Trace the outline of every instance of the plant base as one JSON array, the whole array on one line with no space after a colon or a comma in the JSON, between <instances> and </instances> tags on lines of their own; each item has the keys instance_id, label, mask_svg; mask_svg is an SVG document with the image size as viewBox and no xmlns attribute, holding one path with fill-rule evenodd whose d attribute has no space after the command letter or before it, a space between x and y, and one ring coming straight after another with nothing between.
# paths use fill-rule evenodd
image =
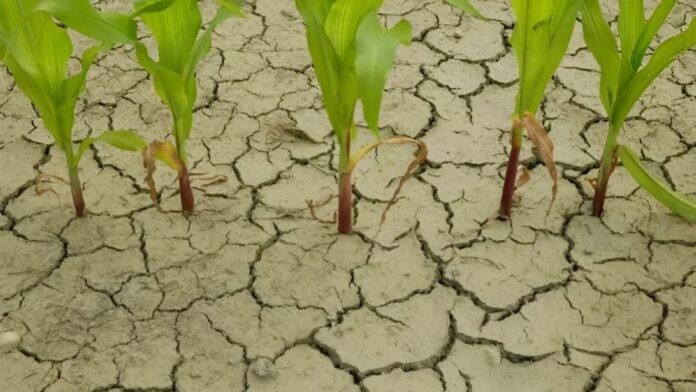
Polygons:
<instances>
[{"instance_id":1,"label":"plant base","mask_svg":"<svg viewBox=\"0 0 696 392\"><path fill-rule=\"evenodd\" d=\"M180 200L181 198L182 214L187 215L193 214L194 210L194 198L190 182L190 178L189 173L186 167L184 166L179 176Z\"/></svg>"},{"instance_id":2,"label":"plant base","mask_svg":"<svg viewBox=\"0 0 696 392\"><path fill-rule=\"evenodd\" d=\"M85 208L85 203L82 189L80 180L76 170L70 170L70 185L76 217L83 217L86 215Z\"/></svg>"},{"instance_id":3,"label":"plant base","mask_svg":"<svg viewBox=\"0 0 696 392\"><path fill-rule=\"evenodd\" d=\"M338 217L338 230L340 234L350 234L352 231L352 173L341 173L339 181L339 194Z\"/></svg>"},{"instance_id":4,"label":"plant base","mask_svg":"<svg viewBox=\"0 0 696 392\"><path fill-rule=\"evenodd\" d=\"M593 216L597 217L601 217L604 212L607 190L608 188L609 176L603 176L598 179L593 200L593 206L592 210Z\"/></svg>"},{"instance_id":5,"label":"plant base","mask_svg":"<svg viewBox=\"0 0 696 392\"><path fill-rule=\"evenodd\" d=\"M513 142L508 162L499 211L500 218L505 219L510 219L514 194L516 187L518 169L521 146L518 144Z\"/></svg>"}]
</instances>

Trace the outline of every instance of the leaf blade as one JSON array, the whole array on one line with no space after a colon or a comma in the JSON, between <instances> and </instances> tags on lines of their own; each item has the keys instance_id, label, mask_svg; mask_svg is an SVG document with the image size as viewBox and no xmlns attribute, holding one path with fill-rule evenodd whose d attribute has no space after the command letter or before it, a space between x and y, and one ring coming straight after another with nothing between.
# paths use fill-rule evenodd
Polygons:
<instances>
[{"instance_id":1,"label":"leaf blade","mask_svg":"<svg viewBox=\"0 0 696 392\"><path fill-rule=\"evenodd\" d=\"M696 203L684 195L680 193L673 191L664 184L653 177L645 168L636 154L626 146L621 146L618 151L619 156L624 166L637 183L663 205L671 210L676 214L688 220L692 221L696 221Z\"/></svg>"},{"instance_id":2,"label":"leaf blade","mask_svg":"<svg viewBox=\"0 0 696 392\"><path fill-rule=\"evenodd\" d=\"M393 67L397 48L399 44L410 44L412 32L411 24L403 20L390 29L385 29L379 21L376 12L367 16L357 31L356 40L357 55L356 60L356 72L358 80L360 97L362 101L365 120L374 134L379 137L379 118L382 99L388 76Z\"/></svg>"},{"instance_id":3,"label":"leaf blade","mask_svg":"<svg viewBox=\"0 0 696 392\"><path fill-rule=\"evenodd\" d=\"M137 39L135 21L128 16L115 13L104 12L100 12L87 0L39 0L35 8L36 11L43 11L49 13L74 30L86 36L100 41L114 44L119 43L134 43Z\"/></svg>"},{"instance_id":4,"label":"leaf blade","mask_svg":"<svg viewBox=\"0 0 696 392\"><path fill-rule=\"evenodd\" d=\"M621 94L618 98L612 114L612 125L615 129L619 129L622 125L635 104L639 100L641 96L657 77L669 67L676 58L691 48L696 45L696 19L694 19L685 31L674 36L661 44L655 51L651 57L647 65L640 70L625 87Z\"/></svg>"}]
</instances>

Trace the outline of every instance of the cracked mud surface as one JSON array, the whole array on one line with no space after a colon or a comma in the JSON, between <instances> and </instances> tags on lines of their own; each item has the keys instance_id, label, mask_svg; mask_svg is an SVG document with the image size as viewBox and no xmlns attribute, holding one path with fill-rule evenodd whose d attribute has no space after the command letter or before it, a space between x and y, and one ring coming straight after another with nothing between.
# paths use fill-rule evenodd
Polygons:
<instances>
[{"instance_id":1,"label":"cracked mud surface","mask_svg":"<svg viewBox=\"0 0 696 392\"><path fill-rule=\"evenodd\" d=\"M561 177L558 200L546 219L550 184L543 168L528 145L523 155L533 180L523 188L511 223L494 220L506 157L508 122L516 91L516 66L507 41L513 23L505 1L479 1L490 22L460 16L438 0L390 0L383 10L389 22L403 15L414 23L414 44L401 50L384 100L383 119L385 134L404 134L426 141L431 152L427 165L407 184L380 231L375 227L412 151L409 147L384 148L361 163L355 177L356 234L339 238L333 226L313 218L305 201L321 202L336 197L336 150L307 55L302 23L290 0L257 0L248 6L248 19L226 22L218 31L212 53L202 64L195 128L189 147L198 207L194 217L180 217L175 175L163 169L157 172L165 214L156 212L148 196L139 159L97 144L80 166L90 218L74 220L67 188L53 183L54 193L37 196L33 186L38 172L63 176L65 160L49 138L36 114L4 69L0 73L0 166L7 168L0 179L0 333L13 330L23 336L19 349L0 355L0 391L84 391L413 392L602 391L696 392L696 228L676 218L641 191L622 168L613 176L605 218L588 217L591 189L606 127L596 92L599 73L577 30L567 57L552 84L541 114L555 142ZM683 192L696 194L696 50L682 57L644 96L627 125L622 139L641 153L651 169ZM99 59L79 109L77 139L109 129L133 129L150 139L165 137L170 119L166 109L157 102L146 74L136 68L131 51L121 48ZM661 37L675 33L696 15L693 3L682 0ZM315 211L320 220L332 219L334 200ZM228 176L226 183L207 187L205 178ZM126 9L126 0L108 0L103 6ZM371 141L371 135L361 131L357 145ZM605 7L615 17L616 3L606 0Z\"/></svg>"}]
</instances>

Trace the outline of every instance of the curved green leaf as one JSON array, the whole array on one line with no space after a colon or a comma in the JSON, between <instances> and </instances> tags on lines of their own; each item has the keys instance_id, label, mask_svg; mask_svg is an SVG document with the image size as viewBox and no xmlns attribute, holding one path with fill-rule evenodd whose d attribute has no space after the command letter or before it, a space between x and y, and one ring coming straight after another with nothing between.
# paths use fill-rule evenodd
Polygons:
<instances>
[{"instance_id":1,"label":"curved green leaf","mask_svg":"<svg viewBox=\"0 0 696 392\"><path fill-rule=\"evenodd\" d=\"M325 23L330 9L335 0L295 0L296 5L305 23L308 47L312 59L315 72L321 89L324 102L332 127L335 131L341 128L338 111L339 75L339 63L332 44L325 31Z\"/></svg>"},{"instance_id":2,"label":"curved green leaf","mask_svg":"<svg viewBox=\"0 0 696 392\"><path fill-rule=\"evenodd\" d=\"M667 69L677 57L685 52L696 44L696 19L693 19L687 30L669 39L663 43L656 49L647 65L636 74L635 76L625 87L618 98L612 114L612 127L620 128L635 104L646 90L661 73Z\"/></svg>"},{"instance_id":3,"label":"curved green leaf","mask_svg":"<svg viewBox=\"0 0 696 392\"><path fill-rule=\"evenodd\" d=\"M59 114L59 108L65 101L64 81L70 56L72 52L72 44L66 31L55 24L49 15L43 12L31 12L36 2L35 0L0 0L0 34L4 47L3 61L10 71L16 83L38 110L43 122L60 149L70 148L71 128L67 129L63 126Z\"/></svg>"},{"instance_id":4,"label":"curved green leaf","mask_svg":"<svg viewBox=\"0 0 696 392\"><path fill-rule=\"evenodd\" d=\"M155 89L162 100L171 110L174 118L176 135L177 141L184 142L188 139L193 121L192 111L194 103L189 101L185 82L183 77L174 71L155 62L149 55L145 46L141 43L135 44L137 60L141 65L154 79Z\"/></svg>"},{"instance_id":5,"label":"curved green leaf","mask_svg":"<svg viewBox=\"0 0 696 392\"><path fill-rule=\"evenodd\" d=\"M134 9L130 16L134 18L146 13L158 12L166 9L172 5L177 0L136 0L134 4Z\"/></svg>"},{"instance_id":6,"label":"curved green leaf","mask_svg":"<svg viewBox=\"0 0 696 392\"><path fill-rule=\"evenodd\" d=\"M131 131L118 130L120 131L108 131L95 138L87 138L82 141L75 156L75 162L79 162L88 148L96 142L103 142L124 151L143 151L148 145L141 137Z\"/></svg>"},{"instance_id":7,"label":"curved green leaf","mask_svg":"<svg viewBox=\"0 0 696 392\"><path fill-rule=\"evenodd\" d=\"M364 117L369 127L375 135L379 136L379 117L383 94L387 79L394 65L396 50L399 44L407 44L411 42L412 29L409 22L402 20L391 29L385 29L379 21L375 11L366 17L357 31L356 40L357 55L355 64L360 98L363 104Z\"/></svg>"},{"instance_id":8,"label":"curved green leaf","mask_svg":"<svg viewBox=\"0 0 696 392\"><path fill-rule=\"evenodd\" d=\"M377 10L382 4L384 0L363 0L359 1L351 0L339 0L334 3L330 9L326 19L325 26L326 33L333 46L341 67L352 67L355 57L355 42L356 34L360 25L369 13Z\"/></svg>"},{"instance_id":9,"label":"curved green leaf","mask_svg":"<svg viewBox=\"0 0 696 392\"><path fill-rule=\"evenodd\" d=\"M512 0L512 6L515 14L516 24L511 37L511 43L518 61L520 80L516 111L520 117L526 112L536 113L542 101L546 88L567 50L575 25L575 20L582 0L564 0L548 1L528 0Z\"/></svg>"},{"instance_id":10,"label":"curved green leaf","mask_svg":"<svg viewBox=\"0 0 696 392\"><path fill-rule=\"evenodd\" d=\"M157 12L145 13L139 16L152 33L157 44L159 64L177 73L181 73L190 55L198 35L201 26L202 20L197 0L175 0L173 4L165 9Z\"/></svg>"},{"instance_id":11,"label":"curved green leaf","mask_svg":"<svg viewBox=\"0 0 696 392\"><path fill-rule=\"evenodd\" d=\"M71 28L84 35L102 42L115 43L134 43L137 39L135 21L128 16L114 13L104 12L100 12L96 10L89 0L39 0L33 10L46 12L52 15Z\"/></svg>"},{"instance_id":12,"label":"curved green leaf","mask_svg":"<svg viewBox=\"0 0 696 392\"><path fill-rule=\"evenodd\" d=\"M635 45L631 61L635 69L639 69L642 63L644 57L651 43L667 19L671 11L674 7L676 3L676 0L661 0L659 3L643 29Z\"/></svg>"},{"instance_id":13,"label":"curved green leaf","mask_svg":"<svg viewBox=\"0 0 696 392\"><path fill-rule=\"evenodd\" d=\"M626 146L621 146L617 152L624 166L639 185L655 198L655 199L678 215L684 218L692 221L696 220L696 203L684 195L680 193L673 191L664 184L653 177L650 174L642 165L638 156Z\"/></svg>"},{"instance_id":14,"label":"curved green leaf","mask_svg":"<svg viewBox=\"0 0 696 392\"><path fill-rule=\"evenodd\" d=\"M637 69L631 60L631 56L634 52L635 47L645 27L646 21L645 22L644 1L626 0L619 0L619 6L620 10L619 15L618 24L622 55L622 66L626 68L622 73L622 78L627 81Z\"/></svg>"},{"instance_id":15,"label":"curved green leaf","mask_svg":"<svg viewBox=\"0 0 696 392\"><path fill-rule=\"evenodd\" d=\"M212 45L212 32L224 21L234 15L225 9L221 8L204 32L196 41L184 66L182 74L187 81L187 85L190 79L195 79L195 71L197 66L204 57L210 52Z\"/></svg>"},{"instance_id":16,"label":"curved green leaf","mask_svg":"<svg viewBox=\"0 0 696 392\"><path fill-rule=\"evenodd\" d=\"M139 136L131 131L119 130L115 131L108 131L101 134L96 140L106 143L121 150L135 152L144 150L147 147L147 143Z\"/></svg>"},{"instance_id":17,"label":"curved green leaf","mask_svg":"<svg viewBox=\"0 0 696 392\"><path fill-rule=\"evenodd\" d=\"M598 0L584 0L581 9L584 39L600 67L601 73L600 98L607 113L611 113L616 100L620 74L621 66L620 54L613 34L608 24L604 18Z\"/></svg>"}]
</instances>

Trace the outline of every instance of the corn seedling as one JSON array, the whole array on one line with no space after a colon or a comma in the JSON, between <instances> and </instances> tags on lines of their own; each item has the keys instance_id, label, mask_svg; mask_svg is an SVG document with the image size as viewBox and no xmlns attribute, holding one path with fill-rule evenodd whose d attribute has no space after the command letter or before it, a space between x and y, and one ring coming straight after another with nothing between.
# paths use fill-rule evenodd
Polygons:
<instances>
[{"instance_id":1,"label":"corn seedling","mask_svg":"<svg viewBox=\"0 0 696 392\"><path fill-rule=\"evenodd\" d=\"M544 128L536 118L536 114L542 102L546 88L567 50L574 29L576 17L582 0L512 0L516 24L511 39L511 43L518 62L519 74L519 88L511 132L511 146L499 212L502 218L510 217L515 189L518 184L518 168L524 130L547 168L553 181L553 191L552 204L556 197L557 187L557 175L553 155L553 145Z\"/></svg>"},{"instance_id":2,"label":"corn seedling","mask_svg":"<svg viewBox=\"0 0 696 392\"><path fill-rule=\"evenodd\" d=\"M359 161L371 151L387 141L376 142L351 155L351 142L356 136L357 127L353 117L358 100L362 102L364 118L371 131L379 138L379 117L383 93L388 76L394 65L395 54L399 44L409 44L411 39L411 25L403 19L393 27L386 30L380 22L377 14L384 0L296 0L296 5L305 22L309 49L323 96L325 107L339 146L339 189L338 228L340 233L347 234L352 231L352 172ZM410 138L398 136L388 140L388 143L418 143L420 153L416 163L410 166L398 187L397 194L405 180L420 162L424 160L427 152L422 144Z\"/></svg>"},{"instance_id":3,"label":"corn seedling","mask_svg":"<svg viewBox=\"0 0 696 392\"><path fill-rule=\"evenodd\" d=\"M676 0L663 0L658 4L650 18L646 20L643 0L619 0L620 10L618 24L620 50L608 23L604 18L598 0L584 0L581 12L585 40L601 69L600 96L608 116L609 130L600 164L599 175L594 188L593 214L600 217L603 213L609 179L619 160L639 185L659 201L679 215L692 220L696 219L696 205L680 194L673 191L650 175L642 165L637 155L629 147L618 144L618 137L629 114L640 97L658 76L680 55L696 44L696 19L692 21L687 29L665 41L656 48L644 66L644 59L652 42L675 6Z\"/></svg>"},{"instance_id":4,"label":"corn seedling","mask_svg":"<svg viewBox=\"0 0 696 392\"><path fill-rule=\"evenodd\" d=\"M134 45L138 62L151 76L157 94L170 110L173 118L172 134L177 145L174 149L169 142L154 142L149 145L131 133L127 145L133 148L137 145L143 152L148 175L147 179L153 201L158 203L152 175L155 169L154 160L158 159L177 171L178 175L182 211L186 214L194 212L194 199L187 164L187 144L193 125L193 112L197 97L196 67L210 51L213 31L224 21L234 15L242 16L241 0L216 0L220 7L207 28L201 32L202 16L197 0L135 0L133 12L125 16L97 12L88 0L44 0L53 15L75 30L87 36L100 40ZM140 19L149 30L156 44L158 61L154 60L143 43L137 40L134 27L136 19ZM127 18L126 23L119 23L122 16Z\"/></svg>"},{"instance_id":5,"label":"corn seedling","mask_svg":"<svg viewBox=\"0 0 696 392\"><path fill-rule=\"evenodd\" d=\"M187 165L187 144L193 125L193 112L197 97L196 69L201 60L207 55L211 48L212 33L220 23L234 15L241 15L241 0L218 1L222 4L214 18L204 32L200 33L202 21L198 0L173 0L168 8L152 12L143 13L140 18L150 31L157 44L158 54L158 61L152 60L144 44L137 42L135 46L138 62L153 78L155 89L160 98L169 108L173 117L173 128L172 133L176 142L176 155L178 159L172 161L174 167L178 172L181 204L183 213L188 214L194 212L194 200ZM136 6L147 4L147 1L136 1Z\"/></svg>"},{"instance_id":6,"label":"corn seedling","mask_svg":"<svg viewBox=\"0 0 696 392\"><path fill-rule=\"evenodd\" d=\"M122 143L125 132L107 132L97 138L91 138L84 142L76 149L73 143L72 133L75 120L74 113L78 98L85 88L87 74L96 57L102 52L112 47L110 41L101 42L87 49L82 55L81 68L77 74L68 77L68 64L73 51L73 45L66 30L55 24L51 14L42 8L44 4L39 0L1 0L0 5L0 57L11 73L17 85L33 103L47 129L55 141L57 147L65 153L71 191L76 215L80 217L85 216L85 203L78 171L79 163L87 147L94 141L101 141L117 146ZM130 25L125 18L114 15L108 15L111 21L126 26ZM134 34L136 26L130 26Z\"/></svg>"}]
</instances>

